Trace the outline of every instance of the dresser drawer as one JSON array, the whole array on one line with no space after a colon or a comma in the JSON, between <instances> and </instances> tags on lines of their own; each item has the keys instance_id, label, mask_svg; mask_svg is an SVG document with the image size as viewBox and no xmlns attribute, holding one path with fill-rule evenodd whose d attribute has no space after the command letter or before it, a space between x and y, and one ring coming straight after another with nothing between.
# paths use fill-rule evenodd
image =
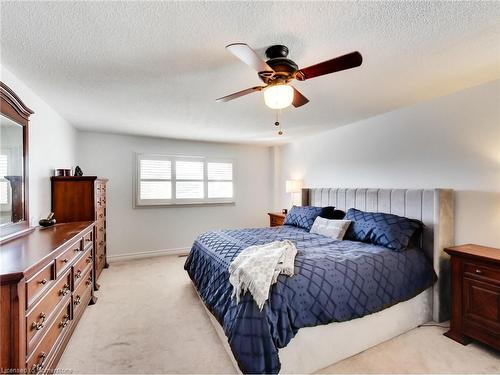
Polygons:
<instances>
[{"instance_id":1,"label":"dresser drawer","mask_svg":"<svg viewBox=\"0 0 500 375\"><path fill-rule=\"evenodd\" d=\"M105 210L104 208L100 208L96 210L96 220L99 221L104 221L106 216L105 214Z\"/></svg>"},{"instance_id":2,"label":"dresser drawer","mask_svg":"<svg viewBox=\"0 0 500 375\"><path fill-rule=\"evenodd\" d=\"M97 196L96 199L96 205L98 209L100 208L104 208L106 205L106 197L104 196Z\"/></svg>"},{"instance_id":3,"label":"dresser drawer","mask_svg":"<svg viewBox=\"0 0 500 375\"><path fill-rule=\"evenodd\" d=\"M105 195L106 193L106 183L102 182L96 181L96 194L99 195Z\"/></svg>"},{"instance_id":4,"label":"dresser drawer","mask_svg":"<svg viewBox=\"0 0 500 375\"><path fill-rule=\"evenodd\" d=\"M93 244L93 231L91 231L85 235L83 239L83 249L85 249L91 244Z\"/></svg>"},{"instance_id":5,"label":"dresser drawer","mask_svg":"<svg viewBox=\"0 0 500 375\"><path fill-rule=\"evenodd\" d=\"M83 280L78 286L73 293L72 301L73 305L73 316L77 316L80 310L84 309L84 308L88 303L91 297L92 286L93 282L92 271L93 270L89 269L82 279Z\"/></svg>"},{"instance_id":6,"label":"dresser drawer","mask_svg":"<svg viewBox=\"0 0 500 375\"><path fill-rule=\"evenodd\" d=\"M105 236L105 232L101 232L97 231L96 234L96 248L99 249L99 247L104 247L106 241Z\"/></svg>"},{"instance_id":7,"label":"dresser drawer","mask_svg":"<svg viewBox=\"0 0 500 375\"><path fill-rule=\"evenodd\" d=\"M52 262L45 267L27 281L26 284L27 308L31 306L34 301L45 291L49 289L54 283L55 275L54 266L54 262Z\"/></svg>"},{"instance_id":8,"label":"dresser drawer","mask_svg":"<svg viewBox=\"0 0 500 375\"><path fill-rule=\"evenodd\" d=\"M96 254L97 259L96 260L96 264L98 268L104 268L106 260L105 257L105 253L104 246L99 249L99 250Z\"/></svg>"},{"instance_id":9,"label":"dresser drawer","mask_svg":"<svg viewBox=\"0 0 500 375\"><path fill-rule=\"evenodd\" d=\"M73 267L73 289L76 289L77 286L83 278L83 277L88 271L92 266L92 259L93 261L92 252L92 246L86 250L82 257L77 261Z\"/></svg>"},{"instance_id":10,"label":"dresser drawer","mask_svg":"<svg viewBox=\"0 0 500 375\"><path fill-rule=\"evenodd\" d=\"M97 221L96 224L96 239L104 239L105 230L106 230L104 221Z\"/></svg>"},{"instance_id":11,"label":"dresser drawer","mask_svg":"<svg viewBox=\"0 0 500 375\"><path fill-rule=\"evenodd\" d=\"M62 337L62 333L67 329L70 323L70 303L69 299L66 305L59 311L48 329L46 334L34 351L28 358L27 363L27 368L30 373L36 373L43 372L48 361L48 357L51 353L51 351L60 337Z\"/></svg>"},{"instance_id":12,"label":"dresser drawer","mask_svg":"<svg viewBox=\"0 0 500 375\"><path fill-rule=\"evenodd\" d=\"M56 258L56 278L68 269L74 259L80 255L81 246L81 242L77 242L77 243L73 245Z\"/></svg>"},{"instance_id":13,"label":"dresser drawer","mask_svg":"<svg viewBox=\"0 0 500 375\"><path fill-rule=\"evenodd\" d=\"M106 260L104 249L104 247L100 247L102 248L96 253L96 277L97 279L100 275L103 269L105 268Z\"/></svg>"},{"instance_id":14,"label":"dresser drawer","mask_svg":"<svg viewBox=\"0 0 500 375\"><path fill-rule=\"evenodd\" d=\"M99 261L104 260L105 256L105 242L101 242L103 243L97 247L96 254L97 261Z\"/></svg>"},{"instance_id":15,"label":"dresser drawer","mask_svg":"<svg viewBox=\"0 0 500 375\"><path fill-rule=\"evenodd\" d=\"M71 246L71 247L56 258L56 277L57 277L67 270L71 264L72 261L79 255L80 255L81 245L80 241L75 244Z\"/></svg>"},{"instance_id":16,"label":"dresser drawer","mask_svg":"<svg viewBox=\"0 0 500 375\"><path fill-rule=\"evenodd\" d=\"M68 270L66 274L62 276L48 292L27 315L26 320L26 333L28 346L31 346L31 342L38 333L42 335L46 328L47 323L51 318L59 302L71 293L70 284L71 286L71 272Z\"/></svg>"},{"instance_id":17,"label":"dresser drawer","mask_svg":"<svg viewBox=\"0 0 500 375\"><path fill-rule=\"evenodd\" d=\"M464 276L469 278L481 280L483 281L496 283L500 284L500 269L496 268L496 269L486 264L478 262L466 261L464 264Z\"/></svg>"}]
</instances>

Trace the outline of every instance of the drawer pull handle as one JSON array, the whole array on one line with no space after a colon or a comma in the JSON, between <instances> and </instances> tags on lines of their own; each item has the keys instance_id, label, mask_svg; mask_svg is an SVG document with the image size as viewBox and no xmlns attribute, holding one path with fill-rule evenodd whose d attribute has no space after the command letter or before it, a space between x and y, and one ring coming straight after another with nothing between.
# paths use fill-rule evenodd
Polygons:
<instances>
[{"instance_id":1,"label":"drawer pull handle","mask_svg":"<svg viewBox=\"0 0 500 375\"><path fill-rule=\"evenodd\" d=\"M41 312L39 318L40 316L40 321L34 322L32 324L32 329L39 330L41 330L44 326L45 319L46 317L45 313Z\"/></svg>"},{"instance_id":2,"label":"drawer pull handle","mask_svg":"<svg viewBox=\"0 0 500 375\"><path fill-rule=\"evenodd\" d=\"M59 292L60 295L65 296L69 294L70 292L70 286L67 284L65 284L61 290Z\"/></svg>"},{"instance_id":3,"label":"drawer pull handle","mask_svg":"<svg viewBox=\"0 0 500 375\"><path fill-rule=\"evenodd\" d=\"M43 278L45 279L43 279L37 283L44 285L47 283L47 279Z\"/></svg>"},{"instance_id":4,"label":"drawer pull handle","mask_svg":"<svg viewBox=\"0 0 500 375\"><path fill-rule=\"evenodd\" d=\"M80 270L78 270L75 275L76 280L77 279L81 278L81 275L82 271Z\"/></svg>"},{"instance_id":5,"label":"drawer pull handle","mask_svg":"<svg viewBox=\"0 0 500 375\"><path fill-rule=\"evenodd\" d=\"M40 352L39 357L39 361L32 366L30 370L30 373L36 374L38 373L44 368L45 360L47 356L45 352Z\"/></svg>"},{"instance_id":6,"label":"drawer pull handle","mask_svg":"<svg viewBox=\"0 0 500 375\"><path fill-rule=\"evenodd\" d=\"M74 301L74 305L77 306L81 303L81 298L80 296L76 296Z\"/></svg>"},{"instance_id":7,"label":"drawer pull handle","mask_svg":"<svg viewBox=\"0 0 500 375\"><path fill-rule=\"evenodd\" d=\"M484 273L483 272L481 269L477 269L476 268L475 273L480 275Z\"/></svg>"},{"instance_id":8,"label":"drawer pull handle","mask_svg":"<svg viewBox=\"0 0 500 375\"><path fill-rule=\"evenodd\" d=\"M86 263L90 263L92 261L93 257L92 256L88 256L86 260Z\"/></svg>"},{"instance_id":9,"label":"drawer pull handle","mask_svg":"<svg viewBox=\"0 0 500 375\"><path fill-rule=\"evenodd\" d=\"M104 256L102 253L100 256L99 254L99 259L102 260Z\"/></svg>"},{"instance_id":10,"label":"drawer pull handle","mask_svg":"<svg viewBox=\"0 0 500 375\"><path fill-rule=\"evenodd\" d=\"M86 281L86 285L90 285L92 282L92 275L90 275Z\"/></svg>"},{"instance_id":11,"label":"drawer pull handle","mask_svg":"<svg viewBox=\"0 0 500 375\"><path fill-rule=\"evenodd\" d=\"M99 230L101 232L105 231L104 230L104 227L100 227Z\"/></svg>"},{"instance_id":12,"label":"drawer pull handle","mask_svg":"<svg viewBox=\"0 0 500 375\"><path fill-rule=\"evenodd\" d=\"M104 242L102 239L99 243L100 247L101 246L105 243Z\"/></svg>"},{"instance_id":13,"label":"drawer pull handle","mask_svg":"<svg viewBox=\"0 0 500 375\"><path fill-rule=\"evenodd\" d=\"M59 323L59 327L64 329L69 323L69 316L67 313L65 316L64 314L63 320Z\"/></svg>"},{"instance_id":14,"label":"drawer pull handle","mask_svg":"<svg viewBox=\"0 0 500 375\"><path fill-rule=\"evenodd\" d=\"M63 258L65 259L62 259L63 264L64 263L68 263L69 260L67 258Z\"/></svg>"},{"instance_id":15,"label":"drawer pull handle","mask_svg":"<svg viewBox=\"0 0 500 375\"><path fill-rule=\"evenodd\" d=\"M104 216L105 215L101 213L100 215L99 213L99 218L103 218Z\"/></svg>"}]
</instances>

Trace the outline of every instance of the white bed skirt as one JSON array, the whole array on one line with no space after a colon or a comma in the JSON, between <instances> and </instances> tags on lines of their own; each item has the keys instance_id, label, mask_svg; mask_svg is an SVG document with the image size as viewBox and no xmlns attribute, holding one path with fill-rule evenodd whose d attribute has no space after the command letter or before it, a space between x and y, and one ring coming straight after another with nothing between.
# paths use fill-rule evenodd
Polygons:
<instances>
[{"instance_id":1,"label":"white bed skirt","mask_svg":"<svg viewBox=\"0 0 500 375\"><path fill-rule=\"evenodd\" d=\"M312 327L302 328L286 347L279 350L279 356L281 364L281 373L312 373L365 350L371 347L395 337L431 320L432 316L432 287L428 289L408 301L402 302L379 312L356 319L344 322L338 322ZM208 310L202 301L210 320L237 370L240 373L224 332L222 328L215 318Z\"/></svg>"}]
</instances>

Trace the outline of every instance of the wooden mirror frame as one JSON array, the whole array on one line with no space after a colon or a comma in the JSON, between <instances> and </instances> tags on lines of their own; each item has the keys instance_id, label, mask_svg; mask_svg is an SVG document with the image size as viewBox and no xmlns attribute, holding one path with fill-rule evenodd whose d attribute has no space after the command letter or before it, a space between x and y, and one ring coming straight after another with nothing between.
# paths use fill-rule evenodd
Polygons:
<instances>
[{"instance_id":1,"label":"wooden mirror frame","mask_svg":"<svg viewBox=\"0 0 500 375\"><path fill-rule=\"evenodd\" d=\"M35 229L29 225L29 184L28 180L29 160L29 118L34 112L26 106L13 90L8 87L7 85L0 81L0 111L2 115L10 119L23 127L23 180L24 184L23 199L24 205L23 220L15 223L6 224L1 226L0 244L32 232Z\"/></svg>"}]
</instances>

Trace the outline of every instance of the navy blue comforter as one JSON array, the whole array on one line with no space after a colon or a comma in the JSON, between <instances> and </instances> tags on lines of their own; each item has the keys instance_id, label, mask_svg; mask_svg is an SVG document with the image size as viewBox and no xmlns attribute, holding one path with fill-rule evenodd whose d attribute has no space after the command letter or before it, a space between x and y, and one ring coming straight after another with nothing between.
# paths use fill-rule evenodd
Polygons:
<instances>
[{"instance_id":1,"label":"navy blue comforter","mask_svg":"<svg viewBox=\"0 0 500 375\"><path fill-rule=\"evenodd\" d=\"M268 228L212 231L201 234L195 241L185 264L185 268L206 305L223 327L233 353L243 373L278 373L280 369L278 349L286 346L300 328L350 320L376 312L402 301L408 300L432 285L435 280L435 274L431 265L420 249L411 249L401 252L392 251L386 248L360 242L338 241L291 226ZM245 247L285 239L293 240L298 250L293 277L279 276L278 281L271 289L269 299L260 311L248 292L237 305L231 298L232 287L229 282L228 265Z\"/></svg>"}]
</instances>

